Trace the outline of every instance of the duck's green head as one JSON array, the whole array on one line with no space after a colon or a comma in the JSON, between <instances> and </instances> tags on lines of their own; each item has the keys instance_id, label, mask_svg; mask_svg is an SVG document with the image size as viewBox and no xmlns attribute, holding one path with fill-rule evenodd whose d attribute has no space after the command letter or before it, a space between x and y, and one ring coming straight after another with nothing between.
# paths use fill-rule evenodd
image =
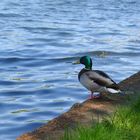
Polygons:
<instances>
[{"instance_id":1,"label":"duck's green head","mask_svg":"<svg viewBox=\"0 0 140 140\"><path fill-rule=\"evenodd\" d=\"M75 64L81 64L85 65L86 70L87 69L90 69L91 71L92 67L92 59L88 56L84 56L82 57L77 61L72 63Z\"/></svg>"},{"instance_id":2,"label":"duck's green head","mask_svg":"<svg viewBox=\"0 0 140 140\"><path fill-rule=\"evenodd\" d=\"M88 69L92 69L92 61L90 57L88 56L84 56L80 58L79 63L85 65L85 68Z\"/></svg>"},{"instance_id":3,"label":"duck's green head","mask_svg":"<svg viewBox=\"0 0 140 140\"><path fill-rule=\"evenodd\" d=\"M90 57L88 56L84 56L80 58L80 63L86 66L84 67L87 69L92 69L92 61Z\"/></svg>"}]
</instances>

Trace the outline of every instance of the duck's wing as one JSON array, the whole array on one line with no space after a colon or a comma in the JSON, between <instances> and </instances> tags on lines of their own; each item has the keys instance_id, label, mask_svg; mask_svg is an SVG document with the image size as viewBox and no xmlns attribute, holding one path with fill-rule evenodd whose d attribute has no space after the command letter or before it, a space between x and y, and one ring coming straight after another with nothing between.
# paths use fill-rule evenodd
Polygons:
<instances>
[{"instance_id":1,"label":"duck's wing","mask_svg":"<svg viewBox=\"0 0 140 140\"><path fill-rule=\"evenodd\" d=\"M114 82L105 72L98 70L92 70L97 73L101 76L105 78L109 79L113 82Z\"/></svg>"},{"instance_id":2,"label":"duck's wing","mask_svg":"<svg viewBox=\"0 0 140 140\"><path fill-rule=\"evenodd\" d=\"M101 75L106 78L112 81L114 83L107 85L107 88L112 88L116 90L120 89L119 88L118 84L108 76L105 72L98 70L93 70L100 75Z\"/></svg>"},{"instance_id":3,"label":"duck's wing","mask_svg":"<svg viewBox=\"0 0 140 140\"><path fill-rule=\"evenodd\" d=\"M97 70L93 70L91 71L87 71L86 74L89 78L98 84L98 85L103 86L108 88L119 89L118 85L105 73L102 71Z\"/></svg>"}]
</instances>

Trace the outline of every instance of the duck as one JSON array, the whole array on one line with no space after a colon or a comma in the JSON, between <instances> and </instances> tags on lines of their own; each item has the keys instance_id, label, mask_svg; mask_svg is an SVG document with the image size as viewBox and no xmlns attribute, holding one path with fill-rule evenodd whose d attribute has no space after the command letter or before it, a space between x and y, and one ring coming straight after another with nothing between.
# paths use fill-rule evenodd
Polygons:
<instances>
[{"instance_id":1,"label":"duck","mask_svg":"<svg viewBox=\"0 0 140 140\"><path fill-rule=\"evenodd\" d=\"M104 72L100 70L93 70L92 67L92 58L91 60L90 56L84 56L82 57L77 61L73 64L83 64L85 66L78 74L78 79L81 84L88 90L91 92L90 97L89 99L100 98L103 93L121 93L121 91L117 83L113 80ZM98 94L94 94L96 93L98 92Z\"/></svg>"}]
</instances>

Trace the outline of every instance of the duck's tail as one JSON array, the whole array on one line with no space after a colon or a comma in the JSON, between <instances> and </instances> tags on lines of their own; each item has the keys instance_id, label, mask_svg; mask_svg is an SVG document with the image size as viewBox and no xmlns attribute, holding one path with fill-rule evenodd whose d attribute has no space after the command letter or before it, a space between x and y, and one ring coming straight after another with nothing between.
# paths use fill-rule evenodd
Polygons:
<instances>
[{"instance_id":1,"label":"duck's tail","mask_svg":"<svg viewBox=\"0 0 140 140\"><path fill-rule=\"evenodd\" d=\"M107 91L110 93L122 93L122 92L119 87L115 82L114 84L112 84L106 87Z\"/></svg>"},{"instance_id":2,"label":"duck's tail","mask_svg":"<svg viewBox=\"0 0 140 140\"><path fill-rule=\"evenodd\" d=\"M112 94L118 93L122 93L122 91L121 90L117 90L112 88L107 88L107 91L110 93L114 93Z\"/></svg>"}]
</instances>

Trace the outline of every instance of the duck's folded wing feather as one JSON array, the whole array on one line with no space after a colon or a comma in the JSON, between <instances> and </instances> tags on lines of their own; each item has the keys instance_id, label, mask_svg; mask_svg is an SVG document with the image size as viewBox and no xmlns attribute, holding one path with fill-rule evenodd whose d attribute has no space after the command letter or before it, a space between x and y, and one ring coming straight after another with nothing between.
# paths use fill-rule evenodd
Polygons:
<instances>
[{"instance_id":1,"label":"duck's folded wing feather","mask_svg":"<svg viewBox=\"0 0 140 140\"><path fill-rule=\"evenodd\" d=\"M104 77L108 78L109 79L114 83L109 85L108 84L107 88L111 88L117 90L119 90L119 87L117 83L110 78L107 74L102 71L98 70L95 70L95 72L103 76Z\"/></svg>"},{"instance_id":2,"label":"duck's folded wing feather","mask_svg":"<svg viewBox=\"0 0 140 140\"><path fill-rule=\"evenodd\" d=\"M104 77L104 78L108 78L109 79L113 82L115 83L105 72L98 70L94 70L94 72L95 72Z\"/></svg>"},{"instance_id":3,"label":"duck's folded wing feather","mask_svg":"<svg viewBox=\"0 0 140 140\"><path fill-rule=\"evenodd\" d=\"M115 84L116 86L116 83L105 73L101 71L95 70L91 71L86 72L86 75L92 80L98 84L98 85L107 87Z\"/></svg>"}]
</instances>

